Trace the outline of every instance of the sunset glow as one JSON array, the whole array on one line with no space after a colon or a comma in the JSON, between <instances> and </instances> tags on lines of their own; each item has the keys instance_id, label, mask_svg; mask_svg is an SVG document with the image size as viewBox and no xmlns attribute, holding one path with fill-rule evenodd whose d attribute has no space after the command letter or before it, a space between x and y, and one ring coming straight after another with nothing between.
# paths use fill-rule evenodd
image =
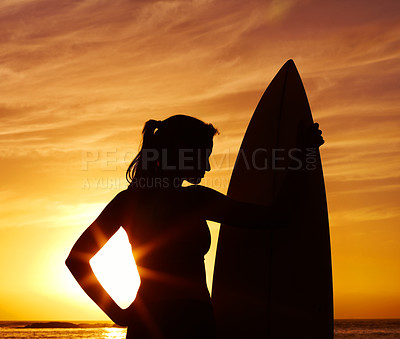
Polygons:
<instances>
[{"instance_id":1,"label":"sunset glow","mask_svg":"<svg viewBox=\"0 0 400 339\"><path fill-rule=\"evenodd\" d=\"M2 0L0 4L0 152L2 181L0 191L0 320L102 320L107 318L85 294L63 264L74 243L113 197L126 187L125 170L137 151L144 122L150 119L163 119L174 114L188 114L214 124L221 132L214 140L211 168L202 183L225 194L235 158L249 120L265 88L286 60L293 58L303 79L314 117L320 124L326 142L321 151L325 177L331 230L335 307L335 318L400 318L400 48L400 1L330 0L204 0L138 1ZM114 263L114 250L124 238L124 253L130 250L121 231L91 262L104 286L109 284L101 274L100 261ZM135 295L138 284L137 275L130 275L120 289L110 282L110 293L125 304ZM210 288L219 226L211 222L212 246L206 257L207 279Z\"/></svg>"}]
</instances>

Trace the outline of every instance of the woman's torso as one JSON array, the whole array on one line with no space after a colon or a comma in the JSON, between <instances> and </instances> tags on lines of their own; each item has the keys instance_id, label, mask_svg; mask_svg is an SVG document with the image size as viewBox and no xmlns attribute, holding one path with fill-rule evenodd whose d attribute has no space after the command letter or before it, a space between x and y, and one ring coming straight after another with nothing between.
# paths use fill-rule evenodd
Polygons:
<instances>
[{"instance_id":1,"label":"woman's torso","mask_svg":"<svg viewBox=\"0 0 400 339\"><path fill-rule=\"evenodd\" d=\"M201 206L197 205L193 196L194 189L182 188L170 190L133 188L126 191L127 201L124 217L124 227L129 237L141 280L137 298L131 306L134 314L132 318L132 327L139 331L139 327L161 328L161 337L169 337L166 332L170 332L172 336L178 337L178 330L185 332L195 328L198 334L205 330L210 333L213 326L212 311L209 293L207 288L204 261L204 257L210 246L211 239L209 229L206 222L201 216ZM195 332L190 336L196 338ZM201 337L206 339L204 332ZM148 337L158 337L154 334Z\"/></svg>"}]
</instances>

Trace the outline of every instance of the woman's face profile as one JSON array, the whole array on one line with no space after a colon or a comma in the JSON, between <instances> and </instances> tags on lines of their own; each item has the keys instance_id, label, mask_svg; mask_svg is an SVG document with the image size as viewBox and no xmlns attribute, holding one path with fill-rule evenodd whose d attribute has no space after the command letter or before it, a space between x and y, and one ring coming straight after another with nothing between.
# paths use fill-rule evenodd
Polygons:
<instances>
[{"instance_id":1,"label":"woman's face profile","mask_svg":"<svg viewBox=\"0 0 400 339\"><path fill-rule=\"evenodd\" d=\"M182 152L180 159L180 171L182 179L186 180L192 184L198 184L202 179L207 171L211 169L209 160L212 150L212 142L200 148L187 149L186 152Z\"/></svg>"}]
</instances>

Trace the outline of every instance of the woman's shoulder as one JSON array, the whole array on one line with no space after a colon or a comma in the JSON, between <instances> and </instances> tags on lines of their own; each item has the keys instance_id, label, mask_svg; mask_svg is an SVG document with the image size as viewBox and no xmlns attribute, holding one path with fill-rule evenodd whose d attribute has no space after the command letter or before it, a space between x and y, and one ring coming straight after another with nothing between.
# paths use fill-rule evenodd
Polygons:
<instances>
[{"instance_id":1,"label":"woman's shoulder","mask_svg":"<svg viewBox=\"0 0 400 339\"><path fill-rule=\"evenodd\" d=\"M188 192L195 192L200 193L214 191L214 190L208 187L200 185L196 184L198 185L190 185L182 187L181 189Z\"/></svg>"},{"instance_id":2,"label":"woman's shoulder","mask_svg":"<svg viewBox=\"0 0 400 339\"><path fill-rule=\"evenodd\" d=\"M175 201L180 200L190 204L192 202L211 202L216 199L223 197L225 196L214 189L200 185L190 185L182 187L178 189L169 190L161 189L156 192L156 190L136 189L128 188L118 193L113 200L119 201L120 203L127 202L134 202L138 200L145 201L151 200L152 201L164 200L166 199Z\"/></svg>"},{"instance_id":3,"label":"woman's shoulder","mask_svg":"<svg viewBox=\"0 0 400 339\"><path fill-rule=\"evenodd\" d=\"M133 200L137 194L134 189L127 188L117 193L112 200L118 203L122 203Z\"/></svg>"},{"instance_id":4,"label":"woman's shoulder","mask_svg":"<svg viewBox=\"0 0 400 339\"><path fill-rule=\"evenodd\" d=\"M114 199L124 199L132 195L132 191L134 190L127 188L119 192L115 195Z\"/></svg>"},{"instance_id":5,"label":"woman's shoulder","mask_svg":"<svg viewBox=\"0 0 400 339\"><path fill-rule=\"evenodd\" d=\"M199 185L191 185L189 186L183 187L182 190L183 190L194 197L194 198L198 198L200 200L204 200L202 199L209 201L217 198L223 196L223 194L211 188L205 186Z\"/></svg>"}]
</instances>

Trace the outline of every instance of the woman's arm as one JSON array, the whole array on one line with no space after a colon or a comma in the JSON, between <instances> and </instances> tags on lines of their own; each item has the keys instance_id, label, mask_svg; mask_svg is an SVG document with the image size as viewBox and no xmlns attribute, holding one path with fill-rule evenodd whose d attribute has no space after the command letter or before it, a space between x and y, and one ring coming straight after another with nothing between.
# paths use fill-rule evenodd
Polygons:
<instances>
[{"instance_id":1,"label":"woman's arm","mask_svg":"<svg viewBox=\"0 0 400 339\"><path fill-rule=\"evenodd\" d=\"M239 201L231 198L210 188L198 185L195 189L197 192L195 200L200 211L202 217L208 220L236 227L264 229L279 227L284 227L288 225L295 205L300 197L300 193L307 187L309 172L300 170L291 170L287 175L281 190L275 199L268 205L263 205Z\"/></svg>"},{"instance_id":2,"label":"woman's arm","mask_svg":"<svg viewBox=\"0 0 400 339\"><path fill-rule=\"evenodd\" d=\"M205 219L216 222L226 224L230 226L260 229L265 229L275 227L284 226L287 222L284 216L281 215L274 205L262 205L243 202L231 198L210 188L202 186L198 186L194 189L197 190L197 198L199 201L200 212Z\"/></svg>"},{"instance_id":3,"label":"woman's arm","mask_svg":"<svg viewBox=\"0 0 400 339\"><path fill-rule=\"evenodd\" d=\"M124 200L122 191L108 204L98 217L83 233L75 243L66 261L67 266L79 284L91 299L115 322L122 325L121 321L123 318L124 312L112 299L104 289L95 276L91 267L89 261L103 246L113 235L117 231L121 225L121 218Z\"/></svg>"},{"instance_id":4,"label":"woman's arm","mask_svg":"<svg viewBox=\"0 0 400 339\"><path fill-rule=\"evenodd\" d=\"M324 142L321 131L318 124L313 124L307 130L300 126L298 134L299 154L299 159L296 159L295 163L290 165L285 178L280 192L270 205L266 206L242 202L232 199L212 189L201 186L197 187L197 195L201 205L200 209L206 219L229 225L250 228L260 228L282 227L289 223L294 207L300 198L302 192L306 189L308 182L308 178L312 170L306 169L306 150L311 148L318 149Z\"/></svg>"}]
</instances>

